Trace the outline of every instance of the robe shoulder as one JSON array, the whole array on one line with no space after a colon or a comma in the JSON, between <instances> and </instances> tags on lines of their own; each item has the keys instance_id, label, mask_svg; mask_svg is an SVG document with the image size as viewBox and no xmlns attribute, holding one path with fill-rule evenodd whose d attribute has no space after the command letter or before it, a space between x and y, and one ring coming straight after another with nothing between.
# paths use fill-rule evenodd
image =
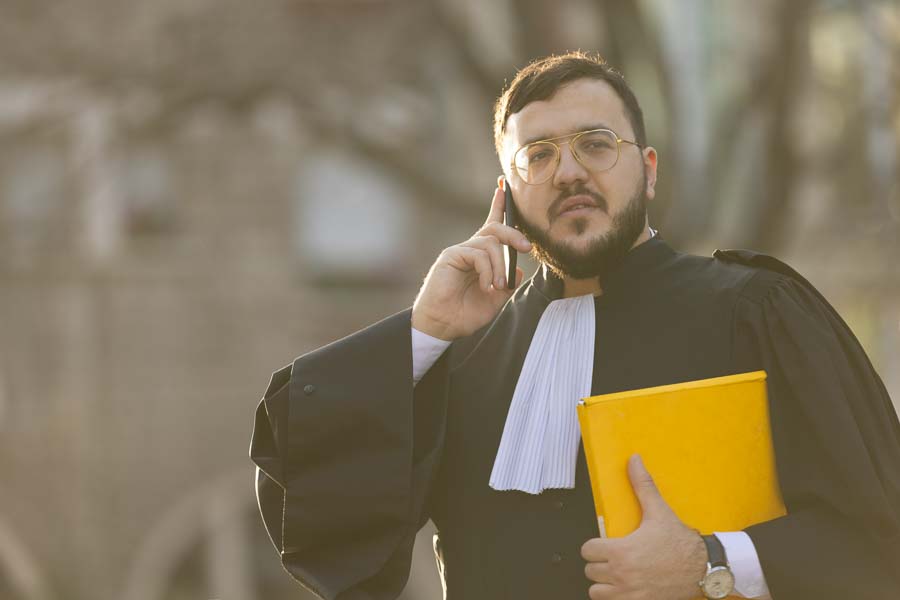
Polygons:
<instances>
[{"instance_id":1,"label":"robe shoulder","mask_svg":"<svg viewBox=\"0 0 900 600\"><path fill-rule=\"evenodd\" d=\"M736 364L766 371L773 439L781 491L788 513L785 517L752 526L746 529L756 548L773 597L818 597L822 598L871 597L897 592L900 569L900 422L884 384L856 337L834 308L813 285L788 265L770 256L748 251L716 251L715 259L753 269L753 275L741 289L735 306L733 328Z\"/></svg>"},{"instance_id":2,"label":"robe shoulder","mask_svg":"<svg viewBox=\"0 0 900 600\"><path fill-rule=\"evenodd\" d=\"M829 308L836 315L838 314L811 283L790 266L774 257L754 251L742 249L738 250L734 249L724 250L718 249L713 252L713 258L724 265L728 265L734 268L741 268L748 269L751 275L741 290L741 297L753 301L759 301L770 293L775 286L789 281L810 293Z\"/></svg>"},{"instance_id":3,"label":"robe shoulder","mask_svg":"<svg viewBox=\"0 0 900 600\"><path fill-rule=\"evenodd\" d=\"M678 285L697 287L701 293L711 293L725 299L737 300L741 299L758 300L768 294L774 286L787 281L792 281L813 289L810 283L785 263L773 257L749 250L717 250L709 257L678 253L673 260L672 275L678 279Z\"/></svg>"}]
</instances>

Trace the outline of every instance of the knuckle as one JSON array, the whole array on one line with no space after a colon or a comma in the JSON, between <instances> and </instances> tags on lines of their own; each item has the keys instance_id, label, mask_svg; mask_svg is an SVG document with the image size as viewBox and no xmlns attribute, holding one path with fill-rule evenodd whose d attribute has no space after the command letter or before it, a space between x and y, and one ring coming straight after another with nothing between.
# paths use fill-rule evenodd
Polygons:
<instances>
[{"instance_id":1,"label":"knuckle","mask_svg":"<svg viewBox=\"0 0 900 600\"><path fill-rule=\"evenodd\" d=\"M492 233L497 236L507 238L515 230L511 227L502 223L494 223L494 227L492 229Z\"/></svg>"},{"instance_id":2,"label":"knuckle","mask_svg":"<svg viewBox=\"0 0 900 600\"><path fill-rule=\"evenodd\" d=\"M463 244L459 244L446 249L441 254L440 259L446 262L457 262L462 261L471 264L478 264L481 258L479 249L467 246Z\"/></svg>"},{"instance_id":3,"label":"knuckle","mask_svg":"<svg viewBox=\"0 0 900 600\"><path fill-rule=\"evenodd\" d=\"M641 479L636 482L636 486L646 490L652 490L656 487L653 479L649 477L646 477Z\"/></svg>"},{"instance_id":4,"label":"knuckle","mask_svg":"<svg viewBox=\"0 0 900 600\"><path fill-rule=\"evenodd\" d=\"M471 238L470 241L474 244L481 246L489 246L499 244L500 240L495 235L491 234L482 234Z\"/></svg>"},{"instance_id":5,"label":"knuckle","mask_svg":"<svg viewBox=\"0 0 900 600\"><path fill-rule=\"evenodd\" d=\"M494 222L483 228L482 233L485 235L490 235L498 239L503 236L506 226L503 224L498 222Z\"/></svg>"},{"instance_id":6,"label":"knuckle","mask_svg":"<svg viewBox=\"0 0 900 600\"><path fill-rule=\"evenodd\" d=\"M459 248L455 247L449 247L440 252L432 268L433 270L436 266L446 264L452 262L455 258L459 257L462 253Z\"/></svg>"}]
</instances>

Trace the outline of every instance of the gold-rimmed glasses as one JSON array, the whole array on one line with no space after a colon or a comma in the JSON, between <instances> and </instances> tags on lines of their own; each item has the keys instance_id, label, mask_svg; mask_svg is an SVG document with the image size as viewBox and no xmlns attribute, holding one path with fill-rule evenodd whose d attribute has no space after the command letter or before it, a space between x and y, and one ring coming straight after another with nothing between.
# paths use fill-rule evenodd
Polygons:
<instances>
[{"instance_id":1,"label":"gold-rimmed glasses","mask_svg":"<svg viewBox=\"0 0 900 600\"><path fill-rule=\"evenodd\" d=\"M554 174L560 162L561 151L560 145L568 143L576 160L590 172L599 172L611 169L617 163L620 153L619 147L621 143L631 144L640 148L644 147L639 143L621 138L612 130L603 128L584 131L530 143L518 149L514 154L511 166L515 169L526 184L539 185L549 180ZM571 137L568 142L555 143L556 141Z\"/></svg>"}]
</instances>

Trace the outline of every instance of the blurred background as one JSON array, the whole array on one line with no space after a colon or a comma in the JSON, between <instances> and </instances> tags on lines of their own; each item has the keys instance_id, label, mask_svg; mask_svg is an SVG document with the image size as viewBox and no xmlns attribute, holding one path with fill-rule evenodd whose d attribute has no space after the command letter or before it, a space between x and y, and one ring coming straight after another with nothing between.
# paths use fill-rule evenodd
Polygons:
<instances>
[{"instance_id":1,"label":"blurred background","mask_svg":"<svg viewBox=\"0 0 900 600\"><path fill-rule=\"evenodd\" d=\"M410 305L426 271L441 249L468 238L483 222L499 170L491 135L492 102L517 70L533 58L577 48L600 52L626 75L644 107L650 141L660 152L660 181L650 220L675 247L707 256L716 248L747 247L776 255L803 273L835 304L862 342L897 403L900 391L900 8L895 1L513 0L152 0L0 0L0 556L0 598L12 600L271 600L311 598L284 573L256 510L248 450L253 412L272 372L295 357ZM440 598L427 528L422 532L405 600Z\"/></svg>"}]
</instances>

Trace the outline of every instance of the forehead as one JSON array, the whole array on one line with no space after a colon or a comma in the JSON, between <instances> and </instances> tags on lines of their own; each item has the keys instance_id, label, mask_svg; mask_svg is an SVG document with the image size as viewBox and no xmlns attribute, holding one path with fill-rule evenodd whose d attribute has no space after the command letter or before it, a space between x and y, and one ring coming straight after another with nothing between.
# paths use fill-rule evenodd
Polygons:
<instances>
[{"instance_id":1,"label":"forehead","mask_svg":"<svg viewBox=\"0 0 900 600\"><path fill-rule=\"evenodd\" d=\"M625 113L624 104L612 87L604 81L593 79L580 79L564 85L549 99L529 103L518 112L511 115L508 120L503 144L506 152L511 152L525 144L538 139L546 139L596 127L609 127L621 136L630 139L632 135L632 129Z\"/></svg>"}]
</instances>

